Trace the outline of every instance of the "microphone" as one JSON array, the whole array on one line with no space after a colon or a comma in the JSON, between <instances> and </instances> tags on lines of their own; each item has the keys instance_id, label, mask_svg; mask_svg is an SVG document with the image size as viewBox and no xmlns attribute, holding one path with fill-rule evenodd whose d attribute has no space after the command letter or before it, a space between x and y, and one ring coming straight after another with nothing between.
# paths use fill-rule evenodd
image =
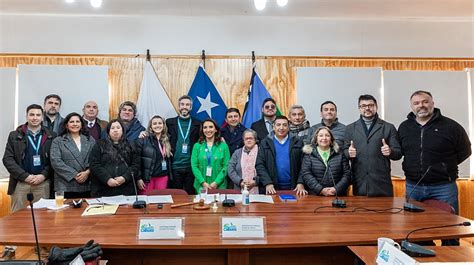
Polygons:
<instances>
[{"instance_id":1,"label":"microphone","mask_svg":"<svg viewBox=\"0 0 474 265\"><path fill-rule=\"evenodd\" d=\"M234 207L235 205L235 201L232 199L228 199L227 197L227 193L225 194L225 198L222 202L222 206L225 207Z\"/></svg>"},{"instance_id":2,"label":"microphone","mask_svg":"<svg viewBox=\"0 0 474 265\"><path fill-rule=\"evenodd\" d=\"M417 244L409 242L409 236L413 233L419 231L433 229L450 227L459 226L469 226L472 224L469 222L463 222L461 223L448 225L436 226L421 228L410 231L407 235L405 239L401 243L401 247L403 252L404 252L410 256L415 257L432 257L436 255L436 252L433 250L425 248Z\"/></svg>"},{"instance_id":3,"label":"microphone","mask_svg":"<svg viewBox=\"0 0 474 265\"><path fill-rule=\"evenodd\" d=\"M345 200L342 200L338 198L338 191L336 185L331 169L330 165L328 163L327 168L329 172L330 177L333 183L334 187L336 191L335 199L332 202L332 207L337 208L346 208L346 204Z\"/></svg>"},{"instance_id":4,"label":"microphone","mask_svg":"<svg viewBox=\"0 0 474 265\"><path fill-rule=\"evenodd\" d=\"M134 174L132 170L130 170L135 193L136 199L134 203L133 204L133 208L137 209L141 209L146 208L146 201L140 200L138 200L138 191L136 181ZM119 155L120 159L125 165L128 168L130 168L128 164L125 160L121 155Z\"/></svg>"},{"instance_id":5,"label":"microphone","mask_svg":"<svg viewBox=\"0 0 474 265\"><path fill-rule=\"evenodd\" d=\"M33 203L34 197L32 193L28 193L27 196L27 200L29 201L32 217L34 232L38 258L38 263L34 262L34 264L44 264L41 260L40 250L38 237L37 232L35 219L33 207Z\"/></svg>"},{"instance_id":6,"label":"microphone","mask_svg":"<svg viewBox=\"0 0 474 265\"><path fill-rule=\"evenodd\" d=\"M409 202L414 191L418 185L424 178L431 169L432 167L430 164L427 169L422 176L415 185L409 194L406 198L406 200L404 204L404 211L415 212L422 212L426 210L422 207L421 207Z\"/></svg>"}]
</instances>

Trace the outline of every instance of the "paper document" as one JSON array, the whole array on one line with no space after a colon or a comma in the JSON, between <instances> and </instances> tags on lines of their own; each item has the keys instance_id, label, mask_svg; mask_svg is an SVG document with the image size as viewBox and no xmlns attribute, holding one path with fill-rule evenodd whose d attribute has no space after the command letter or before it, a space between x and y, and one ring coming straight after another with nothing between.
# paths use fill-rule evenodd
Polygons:
<instances>
[{"instance_id":1,"label":"paper document","mask_svg":"<svg viewBox=\"0 0 474 265\"><path fill-rule=\"evenodd\" d=\"M87 207L82 214L82 216L86 216L103 215L111 215L115 214L119 206L120 205L91 205Z\"/></svg>"},{"instance_id":2,"label":"paper document","mask_svg":"<svg viewBox=\"0 0 474 265\"><path fill-rule=\"evenodd\" d=\"M99 199L105 204L114 205L124 205L128 204L128 202L126 196L122 195L117 195L119 196L103 197Z\"/></svg>"},{"instance_id":3,"label":"paper document","mask_svg":"<svg viewBox=\"0 0 474 265\"><path fill-rule=\"evenodd\" d=\"M126 200L127 200L127 204L132 204L137 200L135 195L128 195L130 196L125 196ZM145 195L138 195L138 201L144 201L148 204L147 196Z\"/></svg>"},{"instance_id":4,"label":"paper document","mask_svg":"<svg viewBox=\"0 0 474 265\"><path fill-rule=\"evenodd\" d=\"M242 202L242 195L240 194L227 194L227 199L231 199L235 201L236 203L240 202L238 203ZM226 199L226 195L225 194L221 194L220 196L220 200L222 201Z\"/></svg>"},{"instance_id":5,"label":"paper document","mask_svg":"<svg viewBox=\"0 0 474 265\"><path fill-rule=\"evenodd\" d=\"M90 205L101 205L104 203L98 198L94 198L96 199L86 199L87 204Z\"/></svg>"},{"instance_id":6,"label":"paper document","mask_svg":"<svg viewBox=\"0 0 474 265\"><path fill-rule=\"evenodd\" d=\"M268 195L258 194L252 194L248 197L250 197L250 203L254 203L258 202L263 203L268 203L273 204L274 202L272 196Z\"/></svg>"},{"instance_id":7,"label":"paper document","mask_svg":"<svg viewBox=\"0 0 474 265\"><path fill-rule=\"evenodd\" d=\"M147 197L149 205L150 204L155 204L162 203L160 204L171 203L169 204L173 203L173 200L171 195L152 195Z\"/></svg>"},{"instance_id":8,"label":"paper document","mask_svg":"<svg viewBox=\"0 0 474 265\"><path fill-rule=\"evenodd\" d=\"M56 206L55 199L45 199L41 198L39 201L33 203L33 207L34 209L49 208L55 208ZM27 207L30 208L30 206Z\"/></svg>"}]
</instances>

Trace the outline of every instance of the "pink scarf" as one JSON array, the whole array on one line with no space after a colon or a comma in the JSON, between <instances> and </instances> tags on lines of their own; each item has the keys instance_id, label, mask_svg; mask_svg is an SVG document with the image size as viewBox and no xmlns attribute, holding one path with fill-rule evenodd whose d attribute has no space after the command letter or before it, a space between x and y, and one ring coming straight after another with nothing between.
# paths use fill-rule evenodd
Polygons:
<instances>
[{"instance_id":1,"label":"pink scarf","mask_svg":"<svg viewBox=\"0 0 474 265\"><path fill-rule=\"evenodd\" d=\"M248 154L245 150L245 146L242 150L241 160L242 178L243 181L251 182L252 180L255 181L256 174L255 165L258 151L258 147L256 144L250 151ZM257 186L252 188L249 192L251 194L258 194L258 188Z\"/></svg>"}]
</instances>

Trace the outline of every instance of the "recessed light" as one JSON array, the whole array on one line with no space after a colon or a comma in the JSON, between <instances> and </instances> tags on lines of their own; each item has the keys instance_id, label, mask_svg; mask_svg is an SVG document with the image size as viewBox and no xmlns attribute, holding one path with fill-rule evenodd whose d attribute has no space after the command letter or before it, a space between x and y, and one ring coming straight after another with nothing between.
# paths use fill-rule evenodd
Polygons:
<instances>
[{"instance_id":1,"label":"recessed light","mask_svg":"<svg viewBox=\"0 0 474 265\"><path fill-rule=\"evenodd\" d=\"M255 8L260 11L264 9L265 9L266 4L267 0L254 0Z\"/></svg>"},{"instance_id":2,"label":"recessed light","mask_svg":"<svg viewBox=\"0 0 474 265\"><path fill-rule=\"evenodd\" d=\"M288 4L288 0L277 0L277 4L281 7L286 6Z\"/></svg>"},{"instance_id":3,"label":"recessed light","mask_svg":"<svg viewBox=\"0 0 474 265\"><path fill-rule=\"evenodd\" d=\"M90 3L92 7L97 8L101 7L102 3L102 0L90 0Z\"/></svg>"}]
</instances>

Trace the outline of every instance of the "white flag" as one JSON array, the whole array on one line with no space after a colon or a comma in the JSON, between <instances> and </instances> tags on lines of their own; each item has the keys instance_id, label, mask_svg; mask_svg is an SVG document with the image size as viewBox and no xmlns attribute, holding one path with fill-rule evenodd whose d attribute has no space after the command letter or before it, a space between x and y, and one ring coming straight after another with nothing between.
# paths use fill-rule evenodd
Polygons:
<instances>
[{"instance_id":1,"label":"white flag","mask_svg":"<svg viewBox=\"0 0 474 265\"><path fill-rule=\"evenodd\" d=\"M177 115L177 113L164 89L159 80L150 61L146 61L144 69L144 73L143 80L141 84L140 91L137 103L137 117L138 119L144 127L148 126L149 119L155 115L159 115L165 119L173 117Z\"/></svg>"}]
</instances>

